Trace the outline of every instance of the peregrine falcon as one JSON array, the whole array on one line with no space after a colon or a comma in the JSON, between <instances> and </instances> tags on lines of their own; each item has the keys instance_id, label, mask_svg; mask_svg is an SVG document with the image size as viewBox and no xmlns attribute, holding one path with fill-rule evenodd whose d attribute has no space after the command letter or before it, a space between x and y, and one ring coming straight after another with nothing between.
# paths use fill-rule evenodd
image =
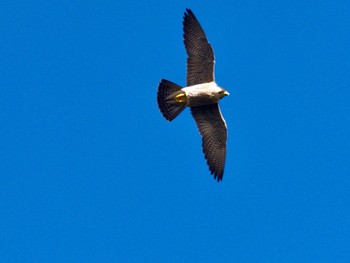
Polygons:
<instances>
[{"instance_id":1,"label":"peregrine falcon","mask_svg":"<svg viewBox=\"0 0 350 263\"><path fill-rule=\"evenodd\" d=\"M183 20L184 42L187 54L187 72L186 87L182 87L163 78L158 85L157 100L158 106L163 116L166 120L171 121L177 117L186 107L190 107L192 115L194 118L202 138L202 146L203 152L211 173L218 182L222 180L223 176L226 156L227 128L226 123L222 116L218 103L219 100L229 94L226 90L218 86L214 80L214 55L213 50L207 39L205 34L196 17L190 9L186 9Z\"/></svg>"}]
</instances>

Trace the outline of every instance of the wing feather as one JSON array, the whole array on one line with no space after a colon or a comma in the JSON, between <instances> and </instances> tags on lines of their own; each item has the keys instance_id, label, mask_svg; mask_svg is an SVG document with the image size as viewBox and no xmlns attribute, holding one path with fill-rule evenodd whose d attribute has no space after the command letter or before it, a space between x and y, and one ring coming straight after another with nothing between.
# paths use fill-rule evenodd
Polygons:
<instances>
[{"instance_id":1,"label":"wing feather","mask_svg":"<svg viewBox=\"0 0 350 263\"><path fill-rule=\"evenodd\" d=\"M191 107L191 112L195 120L200 133L202 137L202 144L203 152L211 173L219 182L223 177L226 155L227 129L225 120L223 118L219 108L218 103L210 105L197 107Z\"/></svg>"},{"instance_id":2,"label":"wing feather","mask_svg":"<svg viewBox=\"0 0 350 263\"><path fill-rule=\"evenodd\" d=\"M190 9L186 9L184 16L183 24L184 36L184 42L186 50L188 56L187 61L187 86L190 86L203 83L214 81L214 55L213 50L206 37L204 32L197 19L193 13Z\"/></svg>"}]
</instances>

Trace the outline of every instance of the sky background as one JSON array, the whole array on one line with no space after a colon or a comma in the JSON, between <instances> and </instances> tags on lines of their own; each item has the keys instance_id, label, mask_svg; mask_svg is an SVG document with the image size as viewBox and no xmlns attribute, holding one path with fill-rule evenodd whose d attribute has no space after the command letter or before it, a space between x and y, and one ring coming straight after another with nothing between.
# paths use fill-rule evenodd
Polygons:
<instances>
[{"instance_id":1,"label":"sky background","mask_svg":"<svg viewBox=\"0 0 350 263\"><path fill-rule=\"evenodd\" d=\"M1 262L350 262L350 5L348 1L225 1L67 1L5 1L0 4L0 255ZM157 84L162 77L185 86L186 58L182 34L182 21L185 8L191 8L203 27L216 55L216 82L231 93L219 103L229 129L226 166L223 181L218 184L210 174L202 153L200 136L188 109L171 123L163 119L156 105Z\"/></svg>"}]
</instances>

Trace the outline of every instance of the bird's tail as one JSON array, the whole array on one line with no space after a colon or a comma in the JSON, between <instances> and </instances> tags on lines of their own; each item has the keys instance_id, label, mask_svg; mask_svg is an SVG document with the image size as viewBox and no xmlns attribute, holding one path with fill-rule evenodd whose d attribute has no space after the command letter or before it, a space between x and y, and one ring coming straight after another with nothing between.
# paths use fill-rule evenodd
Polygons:
<instances>
[{"instance_id":1,"label":"bird's tail","mask_svg":"<svg viewBox=\"0 0 350 263\"><path fill-rule=\"evenodd\" d=\"M181 90L183 88L176 84L166 80L162 79L158 85L157 100L158 106L164 118L171 122L174 119L183 111L186 106L187 100L185 92Z\"/></svg>"}]
</instances>

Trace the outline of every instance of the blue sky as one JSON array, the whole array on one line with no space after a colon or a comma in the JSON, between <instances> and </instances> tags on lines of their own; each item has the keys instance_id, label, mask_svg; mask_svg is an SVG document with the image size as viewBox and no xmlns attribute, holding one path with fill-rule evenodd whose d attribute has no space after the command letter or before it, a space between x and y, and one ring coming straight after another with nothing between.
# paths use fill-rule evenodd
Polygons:
<instances>
[{"instance_id":1,"label":"blue sky","mask_svg":"<svg viewBox=\"0 0 350 263\"><path fill-rule=\"evenodd\" d=\"M1 60L0 67L0 123L1 127L0 154L0 256L3 262L350 262L350 244L350 114L350 4L346 1L271 1L267 2L220 1L179 1L3 1L0 5ZM202 154L200 137L188 109L170 124L163 119L156 105L156 88L160 79L165 78L181 85L185 84L186 54L182 40L182 19L185 8L191 8L201 23L214 50L216 58L216 82L231 93L220 104L229 129L226 167L223 182L217 183L210 175Z\"/></svg>"}]
</instances>

